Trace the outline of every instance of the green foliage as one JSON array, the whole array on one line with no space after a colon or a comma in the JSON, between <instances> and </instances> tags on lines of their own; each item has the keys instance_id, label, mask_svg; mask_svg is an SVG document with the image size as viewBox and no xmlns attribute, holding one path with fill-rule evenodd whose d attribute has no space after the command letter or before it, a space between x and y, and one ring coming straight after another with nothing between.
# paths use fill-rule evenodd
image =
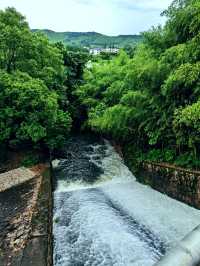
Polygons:
<instances>
[{"instance_id":1,"label":"green foliage","mask_svg":"<svg viewBox=\"0 0 200 266\"><path fill-rule=\"evenodd\" d=\"M82 34L78 33L56 33L49 31L44 31L54 42L61 41L65 38L68 44L84 46L98 46L112 44L127 46L116 56L102 55L89 61L90 57L86 50L73 47L66 47L61 43L50 43L47 38L39 32L31 32L24 17L11 7L0 13L0 145L6 147L19 145L23 143L44 144L51 149L61 145L71 129L73 119L74 128L81 126L86 126L97 132L110 136L130 146L134 154L131 158L139 165L142 160L164 161L184 166L198 168L200 159L200 35L200 0L174 0L170 7L162 14L168 17L165 27L153 28L142 36L143 42L136 47L129 46L129 40L133 41L133 36L126 36L126 40L121 36L109 38L103 35L95 33ZM142 39L138 36L137 41Z\"/></svg>"},{"instance_id":2,"label":"green foliage","mask_svg":"<svg viewBox=\"0 0 200 266\"><path fill-rule=\"evenodd\" d=\"M85 118L85 110L80 107L80 102L78 98L75 94L75 91L79 85L81 85L83 81L83 73L86 66L90 57L88 51L84 49L80 49L75 47L66 47L61 43L56 43L56 46L60 51L63 57L64 63L64 71L65 75L63 80L64 88L56 92L60 95L60 103L64 109L68 109L71 115L73 122L73 126L77 131Z\"/></svg>"},{"instance_id":3,"label":"green foliage","mask_svg":"<svg viewBox=\"0 0 200 266\"><path fill-rule=\"evenodd\" d=\"M143 156L144 160L148 161L161 162L170 162L170 163L174 162L175 156L176 156L176 152L174 150L166 149L163 150L159 149L153 149L151 150L145 154Z\"/></svg>"},{"instance_id":4,"label":"green foliage","mask_svg":"<svg viewBox=\"0 0 200 266\"><path fill-rule=\"evenodd\" d=\"M0 145L14 147L18 147L22 144L34 144L44 145L51 149L61 145L70 131L72 122L71 117L75 118L75 113L78 115L80 109L76 107L80 104L73 92L82 81L83 70L88 59L88 53L84 50L74 49L65 47L61 44L51 44L43 34L31 32L25 18L13 8L8 8L4 11L0 11L0 115Z\"/></svg>"},{"instance_id":5,"label":"green foliage","mask_svg":"<svg viewBox=\"0 0 200 266\"><path fill-rule=\"evenodd\" d=\"M198 157L193 154L190 153L190 152L186 152L181 154L176 158L175 163L176 164L182 167L189 167L195 169L199 169L200 167L200 156L198 156Z\"/></svg>"},{"instance_id":6,"label":"green foliage","mask_svg":"<svg viewBox=\"0 0 200 266\"><path fill-rule=\"evenodd\" d=\"M30 153L31 154L27 154L23 160L22 159L21 165L25 167L30 167L36 165L40 162L40 156L38 154L34 154Z\"/></svg>"},{"instance_id":7,"label":"green foliage","mask_svg":"<svg viewBox=\"0 0 200 266\"><path fill-rule=\"evenodd\" d=\"M0 46L0 64L2 69L3 67L6 71L10 72L14 69L16 68L16 65L19 59L20 61L23 57L21 53L23 49L25 52L28 48L30 44L30 36L31 34L29 30L28 25L25 20L25 19L21 14L17 12L13 8L9 8L4 12L5 11L0 11L0 37L1 41Z\"/></svg>"},{"instance_id":8,"label":"green foliage","mask_svg":"<svg viewBox=\"0 0 200 266\"><path fill-rule=\"evenodd\" d=\"M196 97L194 96L200 96L200 88L198 87L200 72L200 64L199 62L195 64L191 64L189 63L183 64L170 74L168 78L162 88L162 92L170 102L172 97L176 100L178 105L184 105L184 103L190 103L194 101Z\"/></svg>"},{"instance_id":9,"label":"green foliage","mask_svg":"<svg viewBox=\"0 0 200 266\"><path fill-rule=\"evenodd\" d=\"M177 143L180 145L186 145L192 149L195 156L199 153L200 141L200 101L198 101L198 102L188 106L187 107L178 109L175 113L174 124L174 129L177 139Z\"/></svg>"},{"instance_id":10,"label":"green foliage","mask_svg":"<svg viewBox=\"0 0 200 266\"><path fill-rule=\"evenodd\" d=\"M170 8L165 13L168 17L169 19L167 23L166 28L174 38L175 43L183 43L189 40L190 40L198 34L200 26L200 4L198 0L174 0Z\"/></svg>"},{"instance_id":11,"label":"green foliage","mask_svg":"<svg viewBox=\"0 0 200 266\"><path fill-rule=\"evenodd\" d=\"M92 64L92 67L86 70L84 75L85 83L77 89L77 93L83 106L87 109L88 115L87 123L93 130L108 135L125 143L125 145L135 142L136 146L134 145L136 161L147 160L173 162L182 165L182 154L188 155L185 165L192 167L197 167L200 153L200 107L199 103L200 97L200 36L199 32L200 24L200 4L198 0L175 0L169 8L163 14L167 16L168 20L164 27L153 28L149 31L143 34L144 41L128 56L126 53L122 52L116 57L108 61L100 60Z\"/></svg>"},{"instance_id":12,"label":"green foliage","mask_svg":"<svg viewBox=\"0 0 200 266\"><path fill-rule=\"evenodd\" d=\"M52 146L60 144L59 138L66 136L70 128L71 119L68 113L59 109L58 100L58 96L54 91L50 91L46 86L43 81L31 78L29 75L20 72L16 72L12 74L8 74L4 72L0 72L0 88L1 86L0 96L1 100L0 105L0 124L1 122L0 141L2 142L19 143L23 141L30 141L34 143L42 140L50 146Z\"/></svg>"}]
</instances>

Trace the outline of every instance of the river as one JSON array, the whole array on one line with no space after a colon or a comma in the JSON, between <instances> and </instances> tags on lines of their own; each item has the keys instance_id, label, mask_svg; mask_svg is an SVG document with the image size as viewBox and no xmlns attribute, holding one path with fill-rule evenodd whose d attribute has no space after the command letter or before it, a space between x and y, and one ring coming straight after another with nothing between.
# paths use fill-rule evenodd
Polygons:
<instances>
[{"instance_id":1,"label":"river","mask_svg":"<svg viewBox=\"0 0 200 266\"><path fill-rule=\"evenodd\" d=\"M81 136L71 138L57 155L58 159L54 160L53 164L55 180L54 203L54 222L53 226L54 242L54 266L150 266L155 264L167 251L200 223L200 212L197 210L164 195L154 190L147 186L138 183L133 175L125 165L123 161L108 141L89 136Z\"/></svg>"}]
</instances>

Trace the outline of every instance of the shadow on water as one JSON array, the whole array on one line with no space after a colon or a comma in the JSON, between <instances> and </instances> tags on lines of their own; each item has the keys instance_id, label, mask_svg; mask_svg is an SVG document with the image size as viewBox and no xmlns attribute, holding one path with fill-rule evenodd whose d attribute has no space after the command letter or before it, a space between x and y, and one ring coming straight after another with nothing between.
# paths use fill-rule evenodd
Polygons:
<instances>
[{"instance_id":1,"label":"shadow on water","mask_svg":"<svg viewBox=\"0 0 200 266\"><path fill-rule=\"evenodd\" d=\"M80 136L72 137L67 141L65 143L62 149L56 151L55 156L59 161L57 166L54 170L54 175L57 180L71 181L80 181L92 184L96 182L99 176L104 172L102 168L90 160L90 156L94 155L94 146L98 144L98 154L95 159L100 163L105 154L106 147L103 139L99 138L95 136L85 135L87 136ZM55 188L56 190L56 183Z\"/></svg>"}]
</instances>

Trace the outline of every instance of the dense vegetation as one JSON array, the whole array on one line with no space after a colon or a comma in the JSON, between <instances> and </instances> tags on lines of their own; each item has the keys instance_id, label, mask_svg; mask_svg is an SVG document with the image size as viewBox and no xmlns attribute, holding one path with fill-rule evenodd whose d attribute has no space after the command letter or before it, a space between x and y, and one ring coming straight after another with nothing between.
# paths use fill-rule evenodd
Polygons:
<instances>
[{"instance_id":1,"label":"dense vegetation","mask_svg":"<svg viewBox=\"0 0 200 266\"><path fill-rule=\"evenodd\" d=\"M136 166L143 160L151 160L174 163L178 165L200 169L200 25L200 0L175 0L169 8L162 14L167 16L166 26L154 28L143 34L143 42L135 48L129 47L121 51L118 56L103 55L99 58L89 58L88 53L84 50L66 47L61 43L52 43L41 33L31 31L24 17L11 7L0 13L0 138L1 152L3 146L15 148L28 145L44 147L52 149L61 145L72 129L76 130L81 126L110 137L122 143L129 158Z\"/></svg>"},{"instance_id":2,"label":"dense vegetation","mask_svg":"<svg viewBox=\"0 0 200 266\"><path fill-rule=\"evenodd\" d=\"M32 30L35 32L41 32L45 34L49 39L50 41L55 42L61 42L68 46L87 47L97 47L101 48L112 47L122 48L127 46L129 45L133 46L142 41L142 36L140 35L125 35L113 36L109 36L94 32L56 32L49 30Z\"/></svg>"},{"instance_id":3,"label":"dense vegetation","mask_svg":"<svg viewBox=\"0 0 200 266\"><path fill-rule=\"evenodd\" d=\"M164 28L156 27L143 34L144 42L135 50L132 59L123 50L119 56L110 61L103 60L93 65L93 67L84 71L85 84L78 89L77 93L88 112L88 118L86 125L96 131L110 136L122 142L135 163L144 160L152 160L177 163L175 164L196 168L200 168L200 30L200 0L175 0L169 8L163 15L167 16L167 22Z\"/></svg>"},{"instance_id":4,"label":"dense vegetation","mask_svg":"<svg viewBox=\"0 0 200 266\"><path fill-rule=\"evenodd\" d=\"M81 82L83 71L85 64L88 60L88 55L84 52L73 49L66 48L61 44L52 45L44 35L37 33L32 33L24 17L13 8L8 8L4 11L0 11L0 109L0 137L1 153L3 146L6 150L9 147L15 148L30 145L35 146L39 145L52 149L62 144L71 130L72 122L72 117L75 116L72 106L73 99L69 99L70 92Z\"/></svg>"}]
</instances>

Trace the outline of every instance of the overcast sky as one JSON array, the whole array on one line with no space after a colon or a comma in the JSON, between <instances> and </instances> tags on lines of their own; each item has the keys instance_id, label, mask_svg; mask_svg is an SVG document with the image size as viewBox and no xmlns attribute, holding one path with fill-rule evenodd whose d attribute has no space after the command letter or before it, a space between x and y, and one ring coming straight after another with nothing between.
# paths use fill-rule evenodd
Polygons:
<instances>
[{"instance_id":1,"label":"overcast sky","mask_svg":"<svg viewBox=\"0 0 200 266\"><path fill-rule=\"evenodd\" d=\"M172 0L0 0L0 10L8 6L13 6L27 17L27 19L31 28L50 29L57 31L94 31L110 35L125 34L136 34L148 29L152 26L164 23L164 18L160 17L160 13L169 6Z\"/></svg>"}]
</instances>

